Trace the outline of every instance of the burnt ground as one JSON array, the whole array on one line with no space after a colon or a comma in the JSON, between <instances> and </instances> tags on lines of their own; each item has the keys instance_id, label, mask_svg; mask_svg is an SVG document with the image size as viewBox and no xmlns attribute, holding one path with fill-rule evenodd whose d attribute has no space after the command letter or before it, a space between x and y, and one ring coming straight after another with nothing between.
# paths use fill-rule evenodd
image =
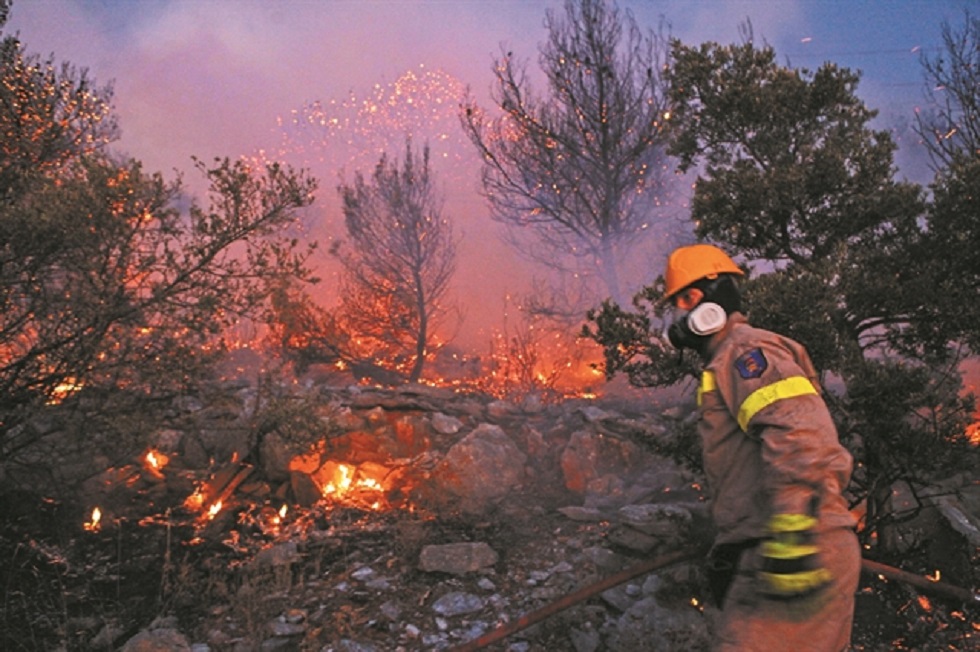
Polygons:
<instances>
[{"instance_id":1,"label":"burnt ground","mask_svg":"<svg viewBox=\"0 0 980 652\"><path fill-rule=\"evenodd\" d=\"M25 492L0 495L0 649L10 652L162 649L225 652L292 650L367 652L451 649L502 624L555 602L574 591L650 558L618 543L610 521L575 521L557 510L577 501L548 468L480 514L470 514L445 505L437 511L407 502L380 511L350 501L292 508L276 523L275 514L283 499L237 493L211 522L183 506L187 486L176 482L135 484L97 532L83 529L90 506L46 499ZM978 606L919 592L902 583L864 576L857 598L853 650L975 650L980 632ZM616 594L595 595L485 649L521 652L613 650L605 644L621 625L621 604ZM977 586L978 556L960 534L933 518L923 523L924 533L898 557L879 560L922 575L943 568L942 580L968 588ZM500 555L490 568L463 575L421 571L418 556L423 547L458 542L484 542ZM656 591L658 602L699 619L705 598L697 563L676 565L665 571ZM180 633L187 640L168 648L133 646L134 637L152 628ZM478 609L460 615L433 612L435 602L457 593L480 597ZM705 650L705 637L696 633L670 641L670 650ZM643 576L625 583L638 592Z\"/></svg>"},{"instance_id":2,"label":"burnt ground","mask_svg":"<svg viewBox=\"0 0 980 652\"><path fill-rule=\"evenodd\" d=\"M421 637L392 636L408 623L422 630L434 619L429 606L435 594L472 587L474 580L418 571L418 553L423 545L462 541L483 541L502 554L498 566L508 570L487 575L495 594L511 601L508 612L527 613L597 578L596 574L566 577L556 584L528 589L533 573L569 556L569 551L607 543L607 525L575 523L557 513L540 495L515 497L515 501L478 520L460 516L432 519L396 511L381 513L345 507L304 515L303 527L317 533L297 549L297 562L286 567L255 565L257 550L274 546L276 539L253 528L231 527L221 537L209 535L198 541L194 528L159 519L142 523L123 520L95 534L80 531L64 513L64 506L4 495L0 552L3 560L2 645L3 650L112 650L163 615L170 616L191 641L210 641L211 650L258 650L275 622L302 622L302 635L289 647L267 649L328 650L348 639L375 645L377 650L429 650ZM853 644L854 650L976 650L978 613L949 600L923 596L906 586L863 576L857 602ZM572 650L567 629L591 621L600 628L609 608L597 595L488 649ZM934 550L921 550L902 564L907 568L927 568L933 554L952 554L959 543L952 534ZM701 594L694 570L674 588L680 601ZM358 569L370 567L392 587L355 580ZM642 555L626 555L627 563L644 561ZM528 646L508 648L517 640Z\"/></svg>"}]
</instances>

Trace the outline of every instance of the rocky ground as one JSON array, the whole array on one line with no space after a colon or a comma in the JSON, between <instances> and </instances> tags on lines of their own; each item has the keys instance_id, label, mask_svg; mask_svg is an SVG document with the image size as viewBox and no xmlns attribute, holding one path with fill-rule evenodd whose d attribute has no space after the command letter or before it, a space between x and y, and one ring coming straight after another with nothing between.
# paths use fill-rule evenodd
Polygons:
<instances>
[{"instance_id":1,"label":"rocky ground","mask_svg":"<svg viewBox=\"0 0 980 652\"><path fill-rule=\"evenodd\" d=\"M142 457L96 475L73 500L39 501L27 494L4 496L0 550L5 564L1 630L4 650L346 651L451 650L486 639L502 626L517 629L484 649L523 651L704 650L712 609L706 606L697 559L634 575L630 570L677 551L697 552L712 537L698 474L663 454L688 431L690 407L636 393L615 399L545 402L532 395L516 402L425 387L384 390L318 384L294 388L276 420L256 426L256 389L238 386L221 401L189 400L181 405L183 424L157 433L154 451L167 460L159 469ZM977 608L866 576L858 598L855 650L976 649ZM967 524L958 527L936 506L911 525L903 564L918 573L944 568L943 578L967 586L976 581L977 548L970 529L977 516L977 478L951 478L948 488ZM558 610L530 627L515 628L520 619L617 573L623 581Z\"/></svg>"}]
</instances>

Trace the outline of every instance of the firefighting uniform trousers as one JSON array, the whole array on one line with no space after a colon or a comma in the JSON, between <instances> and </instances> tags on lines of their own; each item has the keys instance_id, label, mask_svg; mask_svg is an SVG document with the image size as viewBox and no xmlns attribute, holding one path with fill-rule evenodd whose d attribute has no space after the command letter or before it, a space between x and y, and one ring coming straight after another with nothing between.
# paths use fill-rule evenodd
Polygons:
<instances>
[{"instance_id":1,"label":"firefighting uniform trousers","mask_svg":"<svg viewBox=\"0 0 980 652\"><path fill-rule=\"evenodd\" d=\"M772 599L762 594L756 573L760 560L757 549L747 550L741 557L736 575L713 626L713 650L720 652L840 652L849 648L854 609L854 598L859 582L861 553L857 537L851 528L836 528L817 533L816 544L821 548L821 560L834 578L832 584L817 595L787 600Z\"/></svg>"}]
</instances>

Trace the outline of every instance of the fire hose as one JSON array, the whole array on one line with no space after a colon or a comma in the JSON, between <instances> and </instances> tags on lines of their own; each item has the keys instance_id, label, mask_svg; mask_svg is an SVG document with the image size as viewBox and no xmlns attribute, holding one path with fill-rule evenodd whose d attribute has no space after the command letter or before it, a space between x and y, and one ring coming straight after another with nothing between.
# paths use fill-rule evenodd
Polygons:
<instances>
[{"instance_id":1,"label":"fire hose","mask_svg":"<svg viewBox=\"0 0 980 652\"><path fill-rule=\"evenodd\" d=\"M611 576L577 590L539 609L526 614L483 635L454 648L449 652L473 652L512 635L600 593L641 575L673 565L698 559L707 551L703 548L664 554L623 570ZM862 559L862 572L905 583L926 592L980 606L980 594L965 588L938 581L872 560Z\"/></svg>"}]
</instances>

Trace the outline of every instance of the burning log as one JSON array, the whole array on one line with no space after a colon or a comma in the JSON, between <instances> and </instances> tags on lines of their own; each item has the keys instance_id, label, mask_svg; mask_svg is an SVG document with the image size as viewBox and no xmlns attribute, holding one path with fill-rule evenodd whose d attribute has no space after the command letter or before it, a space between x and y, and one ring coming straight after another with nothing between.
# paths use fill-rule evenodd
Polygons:
<instances>
[{"instance_id":1,"label":"burning log","mask_svg":"<svg viewBox=\"0 0 980 652\"><path fill-rule=\"evenodd\" d=\"M249 476L253 470L252 465L232 463L220 469L206 482L184 501L184 507L194 511L200 511L208 521L213 520L234 492Z\"/></svg>"}]
</instances>

